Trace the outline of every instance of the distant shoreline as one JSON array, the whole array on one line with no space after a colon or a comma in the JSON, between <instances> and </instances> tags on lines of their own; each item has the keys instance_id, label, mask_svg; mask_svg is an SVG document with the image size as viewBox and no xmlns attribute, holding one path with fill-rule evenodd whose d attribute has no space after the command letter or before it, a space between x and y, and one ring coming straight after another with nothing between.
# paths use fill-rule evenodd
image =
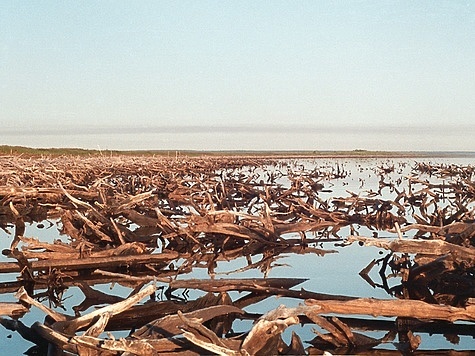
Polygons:
<instances>
[{"instance_id":1,"label":"distant shoreline","mask_svg":"<svg viewBox=\"0 0 475 356\"><path fill-rule=\"evenodd\" d=\"M0 145L0 156L15 155L38 156L45 155L49 156L72 155L76 156L97 155L111 155L118 156L122 155L133 156L194 157L220 157L225 156L229 157L292 158L457 158L475 158L475 152L471 151L379 151L355 149L350 151L346 150L319 150L315 151L285 150L179 150L105 150L74 148L37 148L22 146Z\"/></svg>"},{"instance_id":2,"label":"distant shoreline","mask_svg":"<svg viewBox=\"0 0 475 356\"><path fill-rule=\"evenodd\" d=\"M271 152L281 154L313 155L315 151L326 156L342 151L347 155L354 156L354 151L360 149L369 152L397 152L391 155L405 156L410 155L424 156L449 152L475 151L472 138L475 134L475 127L461 126L433 126L426 128L399 126L373 127L363 126L359 127L351 126L334 127L330 126L287 126L277 125L259 126L206 126L164 127L158 126L125 128L92 126L77 128L60 125L56 128L44 128L38 130L17 128L2 128L2 137L1 144L10 146L72 148L99 151L103 150L114 151L152 151L156 154L179 151L195 155L202 152L214 154L216 152L243 152L255 155L261 152Z\"/></svg>"}]
</instances>

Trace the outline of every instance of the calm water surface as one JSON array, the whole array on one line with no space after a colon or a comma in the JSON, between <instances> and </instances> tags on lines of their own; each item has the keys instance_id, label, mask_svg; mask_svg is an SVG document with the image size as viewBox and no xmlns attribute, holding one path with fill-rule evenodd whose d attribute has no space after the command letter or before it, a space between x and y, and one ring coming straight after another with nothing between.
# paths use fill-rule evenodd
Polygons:
<instances>
[{"instance_id":1,"label":"calm water surface","mask_svg":"<svg viewBox=\"0 0 475 356\"><path fill-rule=\"evenodd\" d=\"M327 250L336 250L336 253L329 253L322 256L313 253L303 254L284 254L275 262L280 264L271 270L267 277L305 278L309 280L295 288L303 288L309 291L333 294L349 295L357 297L392 298L382 288L373 288L357 274L369 264L371 260L380 258L388 253L373 247L361 247L357 244L341 247L329 241L317 246ZM292 170L311 170L317 167L332 169L337 164L350 173L345 179L322 180L326 190L321 196L323 200L335 197L348 197L350 193L356 193L363 196L377 190L378 178L373 172L377 167L394 165L396 169L387 179L410 175L410 167L417 160L393 159L340 159L326 160L306 160L287 162ZM219 262L216 270L217 274L216 278L242 278L263 277L262 272L255 270L236 273L231 272L247 266L247 261L244 257L228 262ZM446 349L465 350L473 348L474 340L470 337L461 337L458 345L449 344L441 334L432 336L423 334L423 341L419 349ZM12 354L20 354L32 345L24 340L15 333L9 332L0 326L0 349L4 350L8 349ZM50 242L56 239L60 239L67 243L67 237L59 235L57 221L51 227L39 229L37 224L28 225L24 236L33 237ZM273 309L279 305L295 306L302 301L288 298L271 298L245 309L250 312L264 313ZM82 294L73 286L66 293L65 307L70 314L71 307L82 302ZM438 159L423 160L427 162L471 165L475 163L472 158ZM289 338L291 330L295 330L303 340L311 340L314 336L310 327L291 327L284 337ZM105 285L98 287L106 292L126 296L130 293L130 289L116 285ZM44 318L44 314L34 308L21 319L27 325ZM181 276L178 278L209 278L206 268L193 270L190 274ZM13 237L0 230L0 249L8 248ZM250 322L244 321L234 325L235 331L244 331L250 329ZM389 188L382 191L383 198L389 199L395 195ZM373 231L366 228L360 228L359 233L364 236L371 236ZM17 275L2 275L0 281L12 281ZM0 301L15 301L12 295L0 295ZM375 267L370 276L376 282L381 282ZM339 233L342 238L350 234L349 228L342 228ZM380 237L395 237L389 233L380 231ZM198 297L202 292L190 292L190 298ZM379 348L395 349L394 345L387 344ZM383 336L382 332L375 332L370 336L379 337ZM0 261L7 261L7 257L0 255ZM394 283L398 284L401 280L395 279ZM260 256L254 256L253 259L258 260Z\"/></svg>"}]
</instances>

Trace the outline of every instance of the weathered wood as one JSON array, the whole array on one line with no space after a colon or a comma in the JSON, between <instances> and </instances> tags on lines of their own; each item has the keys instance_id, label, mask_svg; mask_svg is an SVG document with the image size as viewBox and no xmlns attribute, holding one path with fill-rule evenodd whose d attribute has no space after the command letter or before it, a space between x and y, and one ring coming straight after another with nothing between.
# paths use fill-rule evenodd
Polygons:
<instances>
[{"instance_id":1,"label":"weathered wood","mask_svg":"<svg viewBox=\"0 0 475 356\"><path fill-rule=\"evenodd\" d=\"M471 318L473 282L470 278L475 259L473 251L475 230L473 206L475 194L474 169L428 165L415 166L410 177L400 177L397 185L392 175L396 167L384 165L372 170L379 178L379 189L373 190L361 181L361 191L323 200L321 193L331 193L331 180L349 176L343 165L336 163L329 169L300 167L296 163L254 158L149 158L101 156L76 159L65 157L36 159L17 157L0 158L0 227L6 231L14 228L13 241L5 255L18 260L13 263L0 263L0 272L22 273L16 282L0 284L1 291L10 293L19 288L22 301L39 307L54 320L53 329L39 325L31 328L61 349L86 355L146 353L201 353L205 350L221 353L304 353L302 344L294 333L290 347L280 337L281 330L297 321L325 326L330 333L321 335L321 339L343 348L364 347L391 339L373 340L354 332L352 324L322 316L336 311L363 314L358 306L363 300L348 296L337 296L294 288L301 279L182 280L194 267L206 268L211 278L217 277L216 266L222 261L245 257L249 263L238 270L219 272L226 275L256 269L266 276L282 253L325 254L314 245L325 242L342 240L342 227L349 226L352 235L357 235L358 225L398 234L399 240L389 241L352 236L348 240L371 244L391 250L390 257L375 261L361 272L369 280L369 271L382 260L381 279L389 266L393 275L404 275L400 286L390 287L383 279L383 286L389 293L403 297L420 298L439 304L419 304L415 311L409 306L418 301L400 300L402 307L394 301L380 301L360 307L377 315L396 313L445 321ZM95 283L120 283L136 292L153 280L162 282L163 294L150 294L150 301L141 305L129 305L121 311L102 309L82 317L60 314L37 301L45 297L60 307L65 289L77 284L85 296L84 302L73 308L77 314L84 308L127 302L119 297L91 289ZM271 296L311 299L317 304L272 311L260 318L249 334L231 341L224 338L236 318L255 318L239 310ZM61 218L61 232L70 242L49 244L24 237L26 223ZM398 330L403 346L408 350L418 348L419 340L413 329ZM139 328L143 333L119 340L98 337L103 331L128 330ZM205 296L190 301L187 289L208 291ZM157 327L173 330L174 340L161 337ZM444 182L431 183L417 176L423 172ZM248 293L234 302L227 291L238 291ZM403 238L402 233L410 231L422 240ZM418 254L414 259L404 259L396 253ZM449 305L468 305L464 308L450 309ZM389 200L383 191L396 195ZM422 258L421 252L433 257Z\"/></svg>"},{"instance_id":2,"label":"weathered wood","mask_svg":"<svg viewBox=\"0 0 475 356\"><path fill-rule=\"evenodd\" d=\"M177 335L181 333L179 327L184 323L178 314L169 315L147 324L133 333L132 336L136 338L144 338L159 337ZM217 305L193 311L183 314L187 318L200 318L203 322L211 319L220 316L232 313L239 314L245 313L241 309L228 305Z\"/></svg>"},{"instance_id":3,"label":"weathered wood","mask_svg":"<svg viewBox=\"0 0 475 356\"><path fill-rule=\"evenodd\" d=\"M326 336L316 331L313 331L325 341L330 343L336 347L346 346L353 341L348 338L338 327L335 323L333 323L317 313L315 309L310 310L306 311L305 315L317 325L329 332L331 336Z\"/></svg>"},{"instance_id":4,"label":"weathered wood","mask_svg":"<svg viewBox=\"0 0 475 356\"><path fill-rule=\"evenodd\" d=\"M36 321L31 327L33 331L39 335L45 340L49 343L56 346L60 350L58 351L63 351L70 352L74 354L78 354L78 350L77 345L72 344L70 341L70 337L66 336L61 333L56 331L42 323Z\"/></svg>"},{"instance_id":5,"label":"weathered wood","mask_svg":"<svg viewBox=\"0 0 475 356\"><path fill-rule=\"evenodd\" d=\"M180 257L180 254L176 252L165 252L167 253L153 254L129 255L120 256L98 257L83 258L75 260L65 259L59 259L35 261L30 262L32 271L47 271L53 268L69 271L85 269L103 269L120 266L130 266L142 264L161 264L169 262ZM16 262L2 262L0 265L0 273L5 273L20 272L21 268Z\"/></svg>"},{"instance_id":6,"label":"weathered wood","mask_svg":"<svg viewBox=\"0 0 475 356\"><path fill-rule=\"evenodd\" d=\"M285 317L278 315L269 313L260 318L243 341L241 348L250 355L260 354L264 352L270 354L278 354L278 348L281 342L281 333L290 326L299 323L299 318L295 315Z\"/></svg>"},{"instance_id":7,"label":"weathered wood","mask_svg":"<svg viewBox=\"0 0 475 356\"><path fill-rule=\"evenodd\" d=\"M389 240L358 236L348 236L347 241L351 243L359 240L367 246L374 246L390 250L394 252L407 253L417 253L431 255L441 255L450 254L458 259L466 261L472 264L475 264L475 249L456 245L440 240L423 240L393 239Z\"/></svg>"},{"instance_id":8,"label":"weathered wood","mask_svg":"<svg viewBox=\"0 0 475 356\"><path fill-rule=\"evenodd\" d=\"M22 302L36 307L41 310L55 321L57 322L60 321L65 321L69 319L70 319L70 317L45 306L41 303L30 297L24 287L21 287L17 292L15 295L16 298Z\"/></svg>"},{"instance_id":9,"label":"weathered wood","mask_svg":"<svg viewBox=\"0 0 475 356\"><path fill-rule=\"evenodd\" d=\"M201 324L201 319L193 318L189 318L179 311L178 315L184 325L180 327L183 331L183 336L191 342L206 350L210 351L216 354L224 356L230 355L231 356L241 356L242 354L236 347L236 342L234 348L223 340L210 330Z\"/></svg>"},{"instance_id":10,"label":"weathered wood","mask_svg":"<svg viewBox=\"0 0 475 356\"><path fill-rule=\"evenodd\" d=\"M194 300L184 301L171 300L155 301L147 301L146 303L139 305L135 305L119 314L112 317L107 326L107 330L137 329L156 320L172 314L175 314L179 311L187 313L213 306L222 305L230 305L230 303L225 303L226 294L215 295L211 293L208 293Z\"/></svg>"},{"instance_id":11,"label":"weathered wood","mask_svg":"<svg viewBox=\"0 0 475 356\"><path fill-rule=\"evenodd\" d=\"M425 320L443 320L452 322L460 320L469 321L475 321L475 305L469 305L464 308L460 308L443 305L435 305L416 300L381 300L366 298L361 298L356 300L344 301L306 300L304 304L314 307L318 307L318 313L321 314L333 313L347 315L365 315L393 317L398 317L413 318Z\"/></svg>"},{"instance_id":12,"label":"weathered wood","mask_svg":"<svg viewBox=\"0 0 475 356\"><path fill-rule=\"evenodd\" d=\"M0 302L0 316L3 316L18 317L28 312L28 308L27 308L23 305L18 303Z\"/></svg>"},{"instance_id":13,"label":"weathered wood","mask_svg":"<svg viewBox=\"0 0 475 356\"><path fill-rule=\"evenodd\" d=\"M86 253L63 243L47 243L41 242L34 238L28 238L21 235L20 240L23 244L21 249L22 257L29 259L47 260L76 259L82 258ZM94 251L87 252L87 257L92 258L125 255L138 255L146 252L146 248L144 244L139 242L134 242L130 243L125 243L113 248L103 249L98 248Z\"/></svg>"},{"instance_id":14,"label":"weathered wood","mask_svg":"<svg viewBox=\"0 0 475 356\"><path fill-rule=\"evenodd\" d=\"M288 289L304 282L308 279L298 278L251 278L249 279L216 279L210 280L198 279L176 280L170 282L170 287L177 289L179 288L200 289L210 292L223 292L231 290L249 291L255 288L281 288Z\"/></svg>"},{"instance_id":15,"label":"weathered wood","mask_svg":"<svg viewBox=\"0 0 475 356\"><path fill-rule=\"evenodd\" d=\"M115 355L119 352L128 352L137 355L147 355L154 356L159 355L158 351L146 340L127 340L122 338L118 340L102 339L86 335L79 336L73 336L69 341L72 345L76 345L79 349L81 347L87 350L80 352L80 355L84 354L90 350L86 349L101 351L100 355L104 355L108 350L110 355ZM166 343L171 348L165 351L173 351L176 346L172 343Z\"/></svg>"},{"instance_id":16,"label":"weathered wood","mask_svg":"<svg viewBox=\"0 0 475 356\"><path fill-rule=\"evenodd\" d=\"M54 325L54 330L61 330L64 334L73 335L78 330L88 325L97 317L101 318L104 314L108 314L105 321L108 321L109 317L119 314L128 309L141 300L152 294L156 291L156 287L153 285L149 285L138 293L122 301L110 305L96 310L83 316L68 320L63 320L57 321Z\"/></svg>"},{"instance_id":17,"label":"weathered wood","mask_svg":"<svg viewBox=\"0 0 475 356\"><path fill-rule=\"evenodd\" d=\"M308 298L319 299L348 300L355 299L355 297L336 295L307 291L302 288L301 290L291 290L290 288L301 283L305 282L305 279L277 279L268 278L264 279L239 279L231 280L221 279L209 280L174 280L169 285L174 288L193 288L211 292L218 292L235 290L240 291L248 291L272 295L276 295L292 297L302 299L310 299Z\"/></svg>"}]
</instances>

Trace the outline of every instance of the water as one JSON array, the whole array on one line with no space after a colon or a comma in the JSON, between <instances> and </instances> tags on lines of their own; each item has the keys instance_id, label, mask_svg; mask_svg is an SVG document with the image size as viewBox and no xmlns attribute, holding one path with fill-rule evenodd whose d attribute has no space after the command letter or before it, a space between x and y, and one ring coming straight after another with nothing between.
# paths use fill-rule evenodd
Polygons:
<instances>
[{"instance_id":1,"label":"water","mask_svg":"<svg viewBox=\"0 0 475 356\"><path fill-rule=\"evenodd\" d=\"M357 244L342 247L332 242L325 242L316 247L338 251L320 256L314 253L284 254L274 263L280 264L270 270L268 277L281 278L304 278L309 279L295 288L316 292L359 297L369 297L385 299L392 298L381 288L374 288L357 274L371 261L387 254L387 252L373 247L362 247ZM308 172L319 166L321 172L331 173L337 165L347 174L344 178L336 179L321 178L324 189L321 194L323 200L348 196L353 193L363 196L371 195L378 189L378 177L375 173L382 167L394 166L395 170L386 176L388 182L411 175L410 169L416 160L398 159L319 159L317 160L284 161L283 166L289 167L294 171ZM255 269L232 273L247 266L247 261L243 256L234 260L219 262L215 270L217 278L262 278L263 273ZM432 350L439 349L470 350L473 346L473 337L462 336L458 345L451 344L441 335L417 334L423 337L420 349ZM36 222L28 226L24 236L51 242L55 239L60 239L67 243L67 237L59 235L59 223L53 220L50 227L40 229ZM31 344L25 341L15 333L9 332L0 326L0 346L3 350L7 349L13 354L19 354L25 351ZM303 302L295 299L273 297L245 309L252 313L264 313L282 304L291 307ZM65 307L70 314L73 306L81 303L82 297L77 288L71 287L66 293ZM117 295L127 296L132 289L115 285L102 285L93 287ZM425 160L434 163L447 163L467 165L475 163L471 158L435 159ZM288 340L291 330L295 330L303 340L311 340L314 336L309 326L301 328L292 327L284 336ZM21 319L28 326L44 317L42 313L34 308ZM178 278L209 278L206 268L196 268L190 273ZM9 248L12 236L0 230L0 249ZM234 325L235 331L247 331L251 322L241 321ZM388 187L381 190L381 198L390 199L396 194ZM358 232L364 236L371 236L375 230L359 227ZM380 278L375 267L369 276L379 284ZM351 233L348 226L338 232L338 236L345 237ZM0 301L14 301L13 295L5 294L0 296ZM12 281L16 275L2 275L0 282ZM198 291L192 291L189 297L194 298L204 294ZM387 344L378 348L395 350L395 345ZM390 232L379 232L380 236L395 237ZM253 256L253 262L259 261L263 255ZM1 254L0 263L9 260ZM375 332L374 336L381 337L383 332ZM399 284L401 279L395 279L392 283ZM299 238L298 233L287 237ZM256 171L264 177L265 171ZM310 232L306 237L313 237Z\"/></svg>"}]
</instances>

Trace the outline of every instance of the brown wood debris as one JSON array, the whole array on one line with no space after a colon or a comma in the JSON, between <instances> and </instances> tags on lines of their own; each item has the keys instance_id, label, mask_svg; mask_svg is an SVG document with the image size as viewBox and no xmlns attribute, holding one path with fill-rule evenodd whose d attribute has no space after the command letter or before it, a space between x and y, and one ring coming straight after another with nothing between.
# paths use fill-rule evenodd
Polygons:
<instances>
[{"instance_id":1,"label":"brown wood debris","mask_svg":"<svg viewBox=\"0 0 475 356\"><path fill-rule=\"evenodd\" d=\"M67 352L80 355L196 355L202 354L239 355L350 353L374 353L379 345L398 339L394 346L398 351L413 352L422 344L418 332L443 333L450 342L457 342L457 335L475 336L475 283L474 279L475 263L475 172L472 167L416 163L407 175L401 175L408 163L386 164L372 168L378 185L369 187L360 177L360 191L337 196L331 194L334 183L350 179L351 173L339 162L308 167L299 161L249 157L211 157L181 158L117 156L63 157L0 156L0 228L12 237L0 263L0 274L12 279L0 281L0 294L16 296L18 302L0 302L0 324L35 344L36 352ZM357 243L386 250L386 255L372 261L359 273L372 287L385 289L389 299L362 298L352 295L337 295L298 288L305 278L266 278L284 254L312 254L320 256L339 251L320 248L327 242L337 242L341 246ZM261 301L275 297L298 299L298 307L281 306L262 314L247 311ZM31 224L40 229L59 229L62 239L43 241L26 233ZM64 310L66 290L75 288L85 299L70 311ZM35 307L48 317L28 327L19 318ZM244 259L248 265L224 273L217 268L221 262ZM99 286L118 284L132 290L129 296L119 296ZM313 325L313 339L303 339L295 330L303 324ZM232 273L258 271L264 278L228 278ZM209 279L186 278L189 273L201 267L207 271ZM369 330L386 332L385 337L377 338L364 334ZM359 228L374 232L372 237L359 236ZM114 331L126 331L128 336L114 337ZM247 330L235 330L237 324L250 326ZM453 322L459 320L468 322L462 326ZM366 314L367 318L347 317ZM380 280L374 280L375 267ZM381 315L392 320L380 320Z\"/></svg>"}]
</instances>

